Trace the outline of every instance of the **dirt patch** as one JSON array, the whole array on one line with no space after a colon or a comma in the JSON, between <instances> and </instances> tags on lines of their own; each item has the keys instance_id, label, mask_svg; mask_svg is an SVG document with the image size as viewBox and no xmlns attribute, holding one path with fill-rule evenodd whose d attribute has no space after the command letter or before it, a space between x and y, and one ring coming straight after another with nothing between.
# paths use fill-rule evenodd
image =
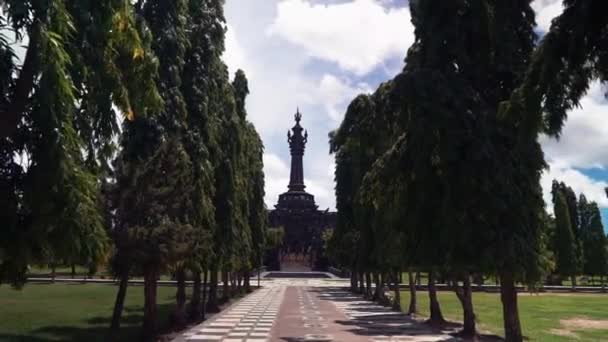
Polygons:
<instances>
[{"instance_id":1,"label":"dirt patch","mask_svg":"<svg viewBox=\"0 0 608 342\"><path fill-rule=\"evenodd\" d=\"M569 319L560 320L560 324L564 327L569 330L586 329L608 330L608 320L595 320L583 317L578 317Z\"/></svg>"},{"instance_id":2,"label":"dirt patch","mask_svg":"<svg viewBox=\"0 0 608 342\"><path fill-rule=\"evenodd\" d=\"M551 329L550 332L551 334L561 336L567 337L578 338L578 335L574 333L571 331L564 329Z\"/></svg>"}]
</instances>

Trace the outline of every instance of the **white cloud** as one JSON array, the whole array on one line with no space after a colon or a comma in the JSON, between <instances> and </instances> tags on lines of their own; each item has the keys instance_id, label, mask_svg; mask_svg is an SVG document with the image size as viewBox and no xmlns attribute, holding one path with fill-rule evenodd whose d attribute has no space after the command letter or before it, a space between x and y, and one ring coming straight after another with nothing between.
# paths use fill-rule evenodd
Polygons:
<instances>
[{"instance_id":1,"label":"white cloud","mask_svg":"<svg viewBox=\"0 0 608 342\"><path fill-rule=\"evenodd\" d=\"M599 168L604 169L608 167L608 110L608 104L604 97L604 92L599 83L595 82L591 86L589 93L581 101L581 107L570 112L560 140L544 137L540 139L551 169L545 172L541 182L544 192L544 196L548 209L552 209L550 193L552 179L564 182L573 188L577 194L584 193L589 200L595 201L602 207L608 207L608 199L603 189L608 185L606 181L593 179L583 173L578 169Z\"/></svg>"},{"instance_id":2,"label":"white cloud","mask_svg":"<svg viewBox=\"0 0 608 342\"><path fill-rule=\"evenodd\" d=\"M312 3L306 0L285 0L278 3L278 14L268 32L269 36L278 36L295 45L303 47L308 55L337 63L343 69L361 75L368 73L390 58L395 57L403 57L414 40L413 30L408 7L385 8L379 0L359 0L327 5Z\"/></svg>"},{"instance_id":3,"label":"white cloud","mask_svg":"<svg viewBox=\"0 0 608 342\"><path fill-rule=\"evenodd\" d=\"M225 51L222 57L224 61L227 65L229 69L230 75L234 75L235 72L239 69L248 69L248 77L251 78L253 72L252 68L247 68L246 63L246 56L245 52L241 47L237 39L237 36L234 28L228 23L227 30L225 40Z\"/></svg>"},{"instance_id":4,"label":"white cloud","mask_svg":"<svg viewBox=\"0 0 608 342\"><path fill-rule=\"evenodd\" d=\"M268 208L273 208L277 201L279 195L287 190L287 186L289 182L289 169L286 163L277 155L270 153L265 153L263 159L264 163L265 181L265 190L266 192L265 201Z\"/></svg>"},{"instance_id":5,"label":"white cloud","mask_svg":"<svg viewBox=\"0 0 608 342\"><path fill-rule=\"evenodd\" d=\"M368 84L363 83L356 85L350 85L344 80L330 74L324 74L319 83L316 101L323 103L330 118L337 123L341 122L345 112L346 105L360 93L370 93L371 89Z\"/></svg>"},{"instance_id":6,"label":"white cloud","mask_svg":"<svg viewBox=\"0 0 608 342\"><path fill-rule=\"evenodd\" d=\"M581 168L603 168L608 167L608 104L604 98L604 92L599 83L595 82L591 86L589 93L581 100L580 107L570 112L560 140L543 137L541 141L548 160L572 167Z\"/></svg>"},{"instance_id":7,"label":"white cloud","mask_svg":"<svg viewBox=\"0 0 608 342\"><path fill-rule=\"evenodd\" d=\"M536 13L536 19L539 29L543 32L547 32L549 29L553 18L562 13L563 7L562 0L536 0L531 4Z\"/></svg>"},{"instance_id":8,"label":"white cloud","mask_svg":"<svg viewBox=\"0 0 608 342\"><path fill-rule=\"evenodd\" d=\"M551 186L554 179L565 183L573 189L577 195L584 193L588 200L597 202L600 207L608 207L608 199L606 196L604 189L608 186L608 182L604 181L594 180L584 174L583 173L568 166L561 165L558 163L550 163L550 169L545 172L542 177L541 182L543 189L543 197L547 206L547 210L552 214L553 210L551 192Z\"/></svg>"}]
</instances>

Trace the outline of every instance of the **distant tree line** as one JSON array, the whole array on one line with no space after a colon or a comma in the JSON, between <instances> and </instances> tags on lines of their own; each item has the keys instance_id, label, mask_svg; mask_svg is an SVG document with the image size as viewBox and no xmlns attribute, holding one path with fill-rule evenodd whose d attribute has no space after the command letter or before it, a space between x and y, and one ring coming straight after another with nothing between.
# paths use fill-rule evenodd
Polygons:
<instances>
[{"instance_id":1,"label":"distant tree line","mask_svg":"<svg viewBox=\"0 0 608 342\"><path fill-rule=\"evenodd\" d=\"M579 274L604 275L606 271L606 240L596 203L588 203L583 195L578 201L572 191L562 183L554 183L553 196L555 218L547 216L539 179L547 166L539 141L540 134L559 137L569 111L578 105L592 81L606 82L608 78L608 17L601 14L601 0L564 1L564 12L553 20L550 31L540 40L535 31L535 14L530 1L463 1L420 0L409 2L416 37L405 58L405 67L396 77L384 83L371 95L360 95L352 101L339 128L330 134L330 150L335 156L336 204L338 211L337 225L328 244L331 258L342 267L351 271L351 288L375 300L382 296L384 284L395 284L395 307L399 306L398 278L403 270L408 273L411 295L409 313L417 312L415 273L427 272L430 303L430 324L443 324L444 320L435 287L437 280L451 284L462 305L464 326L460 336L474 338L477 334L471 283L493 275L499 280L506 341L523 341L517 298L517 283L536 288L547 278L570 278L574 282Z\"/></svg>"},{"instance_id":2,"label":"distant tree line","mask_svg":"<svg viewBox=\"0 0 608 342\"><path fill-rule=\"evenodd\" d=\"M86 265L94 274L99 267L107 265L120 282L109 340L115 340L130 277L143 277L145 297L142 340L155 341L158 330L156 300L157 281L162 274L172 274L177 281L176 306L172 319L175 329L203 319L206 311L218 311L219 305L239 293L250 291L250 272L257 266L265 247L267 214L264 202L263 144L253 125L248 121L245 105L249 89L245 73L239 70L231 81L226 65L222 61L226 28L222 0L54 0L50 1L10 0L3 2L0 23L0 215L0 281L23 287L30 265ZM187 303L185 284L188 278L194 281L192 296ZM18 45L25 45L25 53L20 57Z\"/></svg>"},{"instance_id":3,"label":"distant tree line","mask_svg":"<svg viewBox=\"0 0 608 342\"><path fill-rule=\"evenodd\" d=\"M601 219L601 215L597 202L588 202L584 193L577 199L573 189L562 182L554 181L552 185L552 190L554 217L547 217L548 252L550 252L553 266L547 280L549 284L562 284L563 278L569 278L572 286L577 286L577 276L583 274L589 276L593 282L595 276L599 276L601 285L603 282L603 277L608 274L608 242Z\"/></svg>"}]
</instances>

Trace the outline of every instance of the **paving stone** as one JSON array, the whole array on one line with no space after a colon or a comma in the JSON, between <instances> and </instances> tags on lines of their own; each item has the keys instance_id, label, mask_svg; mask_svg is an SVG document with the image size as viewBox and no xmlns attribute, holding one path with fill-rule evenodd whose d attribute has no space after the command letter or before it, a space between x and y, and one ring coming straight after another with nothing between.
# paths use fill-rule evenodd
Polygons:
<instances>
[{"instance_id":1,"label":"paving stone","mask_svg":"<svg viewBox=\"0 0 608 342\"><path fill-rule=\"evenodd\" d=\"M302 342L309 341L374 342L411 342L456 340L445 332L440 333L429 331L428 327L404 315L354 296L343 288L346 284L332 281L305 279L278 279L264 283L263 288L246 297L223 314L219 314L216 319L205 323L182 334L176 341L238 342L287 341Z\"/></svg>"}]
</instances>

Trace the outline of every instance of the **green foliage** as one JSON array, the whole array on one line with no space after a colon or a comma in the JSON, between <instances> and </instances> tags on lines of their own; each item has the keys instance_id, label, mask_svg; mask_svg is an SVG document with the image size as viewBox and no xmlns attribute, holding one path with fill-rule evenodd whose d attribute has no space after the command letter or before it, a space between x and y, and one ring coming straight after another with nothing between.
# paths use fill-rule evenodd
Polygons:
<instances>
[{"instance_id":1,"label":"green foliage","mask_svg":"<svg viewBox=\"0 0 608 342\"><path fill-rule=\"evenodd\" d=\"M588 215L582 211L588 211L585 197L581 197L585 203L578 203L576 196L572 188L568 186L563 182L559 182L554 180L552 184L552 193L555 207L556 195L561 194L566 202L569 220L570 220L570 229L573 235L574 251L574 259L572 259L574 263L575 269L574 273L577 274L583 269L584 259L584 247L582 237L583 221L587 221L591 218ZM560 232L556 230L553 242L554 246L554 251L557 257L560 246L555 245ZM588 222L584 223L588 226Z\"/></svg>"},{"instance_id":2,"label":"green foliage","mask_svg":"<svg viewBox=\"0 0 608 342\"><path fill-rule=\"evenodd\" d=\"M158 269L165 269L170 265L182 259L192 247L191 242L192 227L188 219L192 204L191 199L191 162L183 147L176 140L170 140L161 144L156 152L146 161L119 160L117 179L117 187L120 191L116 199L116 212L117 228L125 234L119 242L119 247L128 250L129 261L140 267L152 267Z\"/></svg>"},{"instance_id":3,"label":"green foliage","mask_svg":"<svg viewBox=\"0 0 608 342\"><path fill-rule=\"evenodd\" d=\"M538 131L527 131L521 123L521 118L500 116L498 105L507 99L522 78L534 45L534 13L528 2L505 3L417 1L410 3L417 39L408 52L406 67L391 83L376 113L368 110L367 117L379 118L383 115L398 123L395 130L388 130L388 143L363 162L350 156L353 165L343 172L340 168L342 149L336 156L337 163L336 172L345 174L342 178L365 179L361 202L378 211L373 215L378 236L391 236L377 245L401 247L405 252L401 259L429 267L467 268L471 271L509 270L533 280L539 278L542 241L541 218L539 214L543 208L539 179L545 163L537 138ZM356 129L342 129L353 121L347 114L340 131L356 142L359 138ZM361 146L383 146L378 141L362 139ZM343 199L350 204L357 194L348 193ZM364 108L365 98L360 97L352 103ZM338 205L340 206L340 182L336 176ZM334 146L346 140L336 134ZM345 189L358 189L357 183Z\"/></svg>"},{"instance_id":4,"label":"green foliage","mask_svg":"<svg viewBox=\"0 0 608 342\"><path fill-rule=\"evenodd\" d=\"M389 260L389 256L400 255L398 248L387 248L384 238L398 241L397 234L391 230L399 227L386 224L374 204L362 193L362 185L365 177L378 157L388 149L393 142L395 133L400 127L394 124L398 117L398 109L390 100L389 95L392 89L392 82L386 82L372 95L359 95L349 106L341 127L330 135L331 152L335 153L336 165L335 175L336 187L336 204L338 211L337 226L328 244L330 256L337 262L352 269L367 270L374 268L382 268L397 264L393 259Z\"/></svg>"},{"instance_id":5,"label":"green foliage","mask_svg":"<svg viewBox=\"0 0 608 342\"><path fill-rule=\"evenodd\" d=\"M128 116L144 115L159 105L159 99L152 82L157 62L147 52L148 37L133 14L130 2L122 0L82 1L77 2L56 0L47 2L25 1L7 1L3 4L1 43L2 68L0 76L3 89L0 140L2 178L0 182L12 205L2 207L2 215L11 222L0 243L0 279L20 284L28 264L37 261L66 261L90 264L103 262L108 251L108 244L100 197L101 180L109 174L108 160L113 157L115 136L118 131L116 107ZM25 44L26 53L22 61L16 58L4 35L9 27L14 31L17 42Z\"/></svg>"},{"instance_id":6,"label":"green foliage","mask_svg":"<svg viewBox=\"0 0 608 342\"><path fill-rule=\"evenodd\" d=\"M578 204L580 216L580 238L584 253L583 258L584 261L582 271L586 274L594 276L598 275L602 276L608 273L608 254L606 249L608 245L608 240L605 234L603 225L601 219L601 215L597 203L593 202L587 202L585 196L581 194Z\"/></svg>"},{"instance_id":7,"label":"green foliage","mask_svg":"<svg viewBox=\"0 0 608 342\"><path fill-rule=\"evenodd\" d=\"M263 144L253 125L248 121L245 104L249 89L245 73L239 70L232 83L221 57L224 51L225 23L222 0L156 0L132 2L127 0L37 1L4 1L0 21L0 188L5 195L0 200L0 218L7 224L0 237L0 281L9 281L18 286L22 284L29 263L87 265L93 273L113 251L112 272L122 277L131 272L153 275L164 269L187 268L197 272L218 266L227 271L246 272L259 258L266 242L267 213L264 203ZM26 44L26 57L19 62L5 33L14 30L17 42ZM147 291L146 306L154 302L154 291ZM146 311L147 322L154 320L153 311Z\"/></svg>"},{"instance_id":8,"label":"green foliage","mask_svg":"<svg viewBox=\"0 0 608 342\"><path fill-rule=\"evenodd\" d=\"M556 269L558 273L564 276L572 276L576 275L577 269L576 246L576 240L572 228L569 210L566 198L562 192L560 191L554 194L554 207L556 227L555 236Z\"/></svg>"},{"instance_id":9,"label":"green foliage","mask_svg":"<svg viewBox=\"0 0 608 342\"><path fill-rule=\"evenodd\" d=\"M283 227L278 227L280 228L268 228L265 233L265 244L264 246L265 250L272 250L282 245L285 232Z\"/></svg>"},{"instance_id":10,"label":"green foliage","mask_svg":"<svg viewBox=\"0 0 608 342\"><path fill-rule=\"evenodd\" d=\"M564 2L564 11L552 21L551 27L536 50L528 68L525 80L509 102L513 109L530 118L529 122L542 129L552 136L559 136L566 120L569 111L579 106L581 98L587 93L590 83L595 80L605 83L608 79L608 59L606 37L608 30L608 19L602 13L604 2L600 0L576 1L568 0Z\"/></svg>"}]
</instances>

